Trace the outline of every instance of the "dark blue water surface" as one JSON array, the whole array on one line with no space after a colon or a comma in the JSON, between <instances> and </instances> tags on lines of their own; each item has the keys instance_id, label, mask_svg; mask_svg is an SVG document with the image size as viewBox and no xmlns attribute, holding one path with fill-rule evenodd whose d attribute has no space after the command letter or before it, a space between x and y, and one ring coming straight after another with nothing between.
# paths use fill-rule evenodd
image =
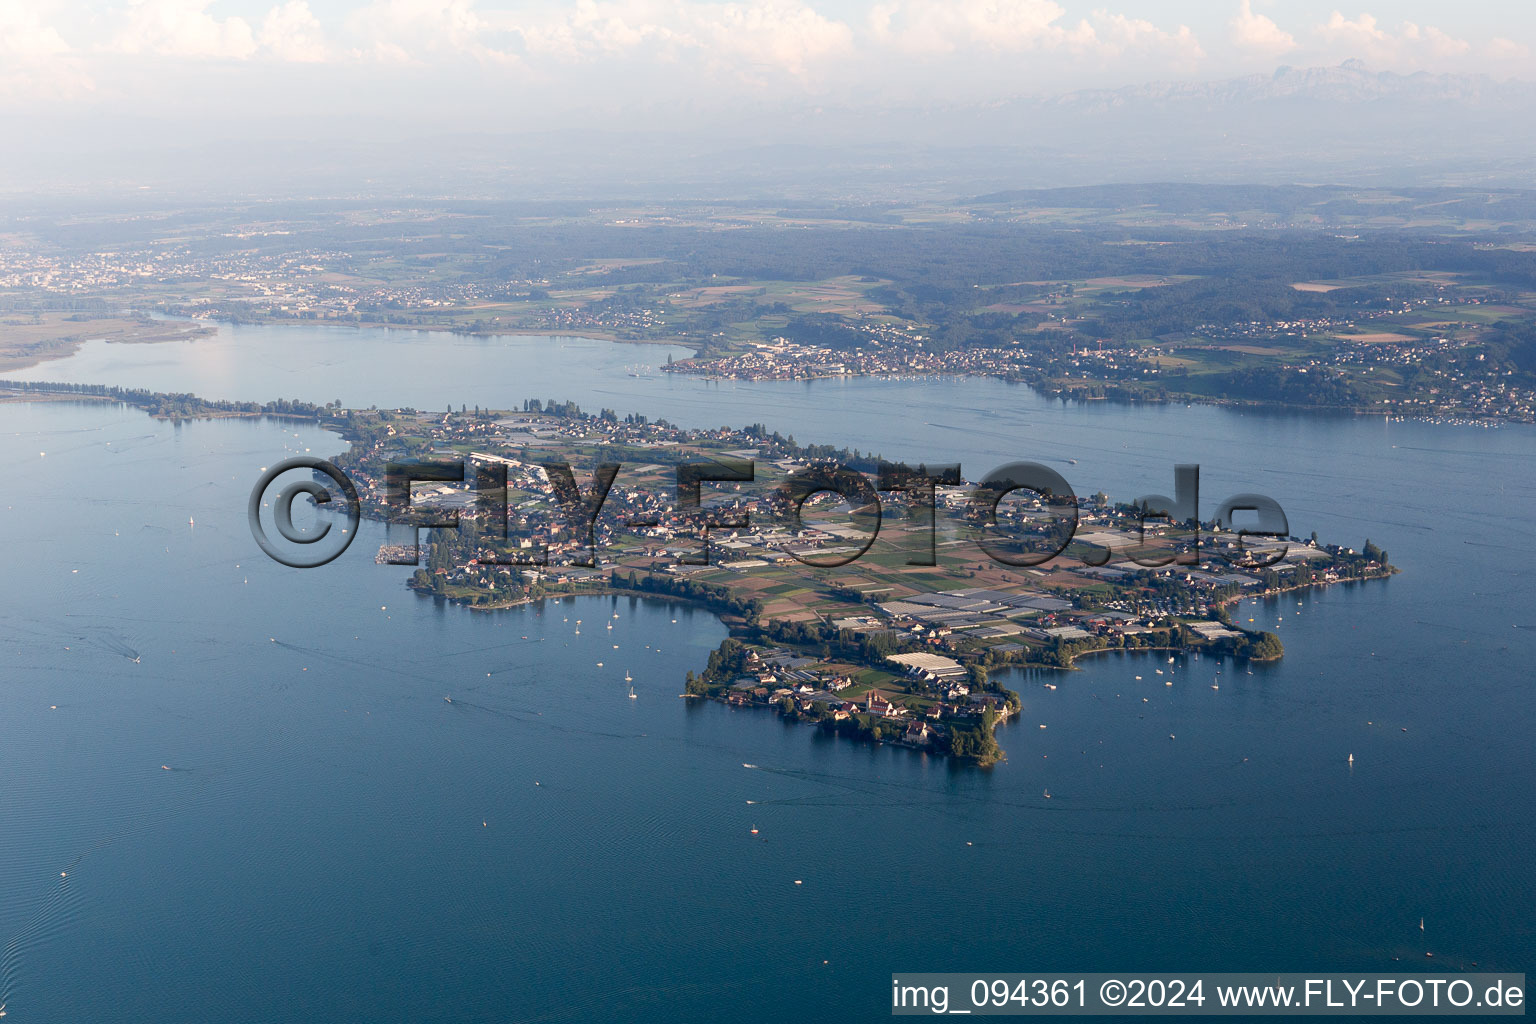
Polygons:
<instances>
[{"instance_id":1,"label":"dark blue water surface","mask_svg":"<svg viewBox=\"0 0 1536 1024\"><path fill-rule=\"evenodd\" d=\"M1175 462L1201 463L1204 513L1230 492L1261 490L1282 501L1295 532L1387 547L1402 576L1244 607L1240 617L1282 634L1286 658L1254 669L1202 659L1107 656L1051 677L1018 674L1025 713L999 734L1010 760L985 772L906 751L837 741L761 712L677 700L682 679L725 634L713 617L681 606L594 598L480 615L415 597L403 588L406 569L371 564L375 525L338 561L309 573L277 566L259 553L245 523L245 499L261 468L290 453L333 454L342 442L319 430L263 420L161 424L130 408L59 403L0 405L7 577L0 630L0 997L14 1021L260 1021L841 1020L885 1017L892 971L1389 970L1434 967L1528 970L1536 963L1536 810L1531 657L1536 653L1536 432L1168 407L1060 404L996 381L861 381L746 385L628 374L630 365L665 361L666 348L375 332L227 327L218 340L171 346L90 346L29 376L195 391L214 397L340 399L350 404L519 406L524 397L563 398L700 425L759 421L797 436L927 461L961 460L970 477L1017 457L1051 462L1083 493L1169 492Z\"/></svg>"}]
</instances>

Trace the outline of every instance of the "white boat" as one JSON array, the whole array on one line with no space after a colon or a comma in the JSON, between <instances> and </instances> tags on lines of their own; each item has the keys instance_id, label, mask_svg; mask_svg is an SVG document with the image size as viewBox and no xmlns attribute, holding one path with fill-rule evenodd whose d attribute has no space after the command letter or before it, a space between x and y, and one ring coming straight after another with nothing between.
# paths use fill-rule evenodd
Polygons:
<instances>
[{"instance_id":1,"label":"white boat","mask_svg":"<svg viewBox=\"0 0 1536 1024\"><path fill-rule=\"evenodd\" d=\"M628 695L629 699L637 699L637 695L634 690L635 689L630 685Z\"/></svg>"},{"instance_id":2,"label":"white boat","mask_svg":"<svg viewBox=\"0 0 1536 1024\"><path fill-rule=\"evenodd\" d=\"M1352 753L1348 755L1347 762L1352 765L1354 763L1354 759Z\"/></svg>"},{"instance_id":3,"label":"white boat","mask_svg":"<svg viewBox=\"0 0 1536 1024\"><path fill-rule=\"evenodd\" d=\"M632 677L627 670L624 677L624 681L627 683L632 682Z\"/></svg>"}]
</instances>

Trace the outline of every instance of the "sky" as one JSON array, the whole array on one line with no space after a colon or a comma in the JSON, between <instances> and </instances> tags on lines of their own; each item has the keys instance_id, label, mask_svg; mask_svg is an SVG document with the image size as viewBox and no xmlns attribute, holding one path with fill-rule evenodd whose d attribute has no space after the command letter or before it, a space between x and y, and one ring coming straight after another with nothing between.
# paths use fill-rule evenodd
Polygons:
<instances>
[{"instance_id":1,"label":"sky","mask_svg":"<svg viewBox=\"0 0 1536 1024\"><path fill-rule=\"evenodd\" d=\"M779 106L848 108L979 102L1165 79L1205 79L1360 59L1381 70L1483 73L1499 78L1531 78L1536 35L1536 5L1482 0L1447 3L1373 0L1365 9L1303 0L859 0L579 0L118 0L0 0L0 115L120 114L271 119L328 116L441 119L444 126L554 124L579 116L612 125L658 123L699 112Z\"/></svg>"},{"instance_id":2,"label":"sky","mask_svg":"<svg viewBox=\"0 0 1536 1024\"><path fill-rule=\"evenodd\" d=\"M1196 101L1158 113L1156 97L1198 87L1149 88L1136 103L1035 102L1069 92L1274 75L1278 68L1331 68L1351 60L1373 72L1485 75L1499 82L1536 80L1536 5L1498 0L1359 0L1371 6L1339 7L1331 0L384 0L0 0L0 193L8 197L105 192L374 195L416 193L592 195L600 185L613 191L764 190L883 194L896 184L959 193L995 188L1133 180L1308 180L1512 182L1528 187L1536 151L1524 141L1536 90L1511 108L1509 89L1455 81L1434 86L1462 107L1439 106L1409 89L1395 100L1396 119L1370 96L1303 109L1226 104L1217 115ZM1252 95L1222 86L1210 95Z\"/></svg>"}]
</instances>

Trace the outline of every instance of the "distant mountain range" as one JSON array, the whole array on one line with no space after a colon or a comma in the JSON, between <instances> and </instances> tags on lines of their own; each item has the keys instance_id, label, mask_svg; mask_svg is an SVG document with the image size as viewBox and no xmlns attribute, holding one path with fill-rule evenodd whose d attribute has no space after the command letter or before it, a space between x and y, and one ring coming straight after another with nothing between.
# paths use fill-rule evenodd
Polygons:
<instances>
[{"instance_id":1,"label":"distant mountain range","mask_svg":"<svg viewBox=\"0 0 1536 1024\"><path fill-rule=\"evenodd\" d=\"M1479 107L1536 104L1536 83L1514 80L1502 82L1485 75L1458 75L1421 72L1410 74L1371 70L1358 58L1336 66L1301 68L1282 66L1272 74L1256 74L1206 82L1172 81L1153 82L1116 89L1082 90L1035 102L1040 105L1083 111L1108 111L1137 106L1166 106L1194 104L1235 106L1276 102L1313 101L1334 104L1355 104L1388 101L1465 104Z\"/></svg>"},{"instance_id":2,"label":"distant mountain range","mask_svg":"<svg viewBox=\"0 0 1536 1024\"><path fill-rule=\"evenodd\" d=\"M874 202L973 196L1025 189L1146 182L1283 185L1326 184L1372 187L1536 188L1536 84L1484 76L1374 71L1354 60L1332 67L1292 68L1213 81L1166 81L962 105L816 109L772 103L668 130L430 131L320 132L238 122L189 132L177 124L59 124L43 118L0 120L0 134L17 141L15 158L0 165L0 194L168 191L207 196L426 195L499 199L707 198Z\"/></svg>"},{"instance_id":3,"label":"distant mountain range","mask_svg":"<svg viewBox=\"0 0 1536 1024\"><path fill-rule=\"evenodd\" d=\"M911 121L911 138L947 147L953 175L998 179L1016 173L1015 187L1050 187L1097 182L1163 181L1284 183L1323 182L1402 187L1442 185L1527 188L1536 186L1536 135L1528 129L1536 115L1536 84L1474 75L1403 74L1373 70L1354 60L1332 67L1292 68L1213 81L1168 81L1011 100L950 111L928 120L936 137L924 139L921 120Z\"/></svg>"}]
</instances>

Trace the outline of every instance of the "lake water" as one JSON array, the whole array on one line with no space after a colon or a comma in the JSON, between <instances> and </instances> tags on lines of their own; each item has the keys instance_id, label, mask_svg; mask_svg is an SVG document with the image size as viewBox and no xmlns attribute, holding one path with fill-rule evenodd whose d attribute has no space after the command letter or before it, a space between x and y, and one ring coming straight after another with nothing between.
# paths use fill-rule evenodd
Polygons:
<instances>
[{"instance_id":1,"label":"lake water","mask_svg":"<svg viewBox=\"0 0 1536 1024\"><path fill-rule=\"evenodd\" d=\"M827 381L804 384L715 383L628 370L665 361L662 347L254 326L185 345L87 347L25 376L193 391L210 397L340 399L349 404L514 406L527 397L562 398L700 425L759 421L797 436L910 458L961 461L970 477L1014 458L1050 461L1083 493L1168 492L1175 462L1201 463L1204 512L1230 492L1260 490L1280 500L1295 532L1387 547L1402 576L1243 608L1287 642L1284 661L1252 670L1181 658L1166 688L1150 656L1089 659L1078 673L1018 677L1025 713L999 734L1010 760L985 772L906 751L838 742L765 713L676 700L682 679L725 634L713 617L678 606L596 598L483 615L417 598L403 588L406 569L371 564L375 525L339 560L309 573L269 563L249 536L243 507L260 468L289 453L337 451L334 435L270 421L160 424L129 408L58 403L0 405L10 583L3 592L0 829L0 996L15 1021L260 1021L843 1020L884 1018L893 970L1257 970L1531 969L1536 958L1536 761L1532 757L1536 433L1168 407L1059 404L998 381Z\"/></svg>"}]
</instances>

